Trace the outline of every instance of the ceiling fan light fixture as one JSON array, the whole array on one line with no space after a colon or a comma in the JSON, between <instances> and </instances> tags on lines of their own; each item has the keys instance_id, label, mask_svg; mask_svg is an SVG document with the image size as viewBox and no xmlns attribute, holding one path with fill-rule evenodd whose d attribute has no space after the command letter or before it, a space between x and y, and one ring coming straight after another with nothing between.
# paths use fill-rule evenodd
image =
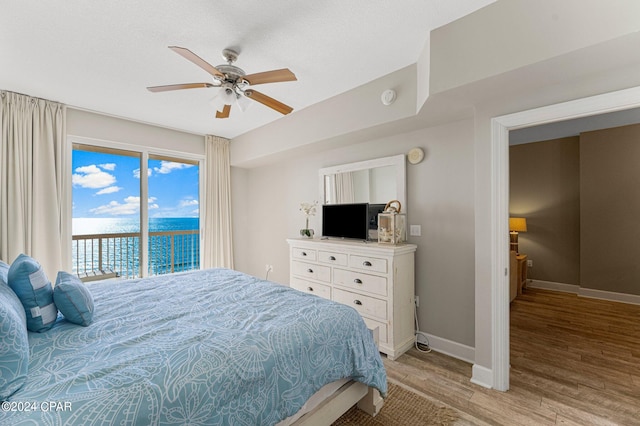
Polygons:
<instances>
[{"instance_id":1,"label":"ceiling fan light fixture","mask_svg":"<svg viewBox=\"0 0 640 426\"><path fill-rule=\"evenodd\" d=\"M251 104L251 101L246 97L242 94L238 94L237 97L236 101L238 106L242 112L244 112L248 109Z\"/></svg>"},{"instance_id":2,"label":"ceiling fan light fixture","mask_svg":"<svg viewBox=\"0 0 640 426\"><path fill-rule=\"evenodd\" d=\"M213 77L213 83L189 83L147 87L151 92L160 92L196 88L205 88L216 87L221 89L209 102L216 110L216 118L228 118L231 107L235 104L244 112L254 100L284 115L291 113L293 108L260 92L253 90L252 86L262 84L297 80L296 76L287 68L254 73L247 75L245 71L232 64L237 60L239 51L232 49L223 49L223 56L228 62L215 67L210 64L188 49L177 46L169 46L173 51L201 68Z\"/></svg>"},{"instance_id":3,"label":"ceiling fan light fixture","mask_svg":"<svg viewBox=\"0 0 640 426\"><path fill-rule=\"evenodd\" d=\"M227 86L222 86L217 95L212 98L210 102L213 107L217 110L221 110L226 105L232 105L236 99L236 95L234 91L231 87Z\"/></svg>"}]
</instances>

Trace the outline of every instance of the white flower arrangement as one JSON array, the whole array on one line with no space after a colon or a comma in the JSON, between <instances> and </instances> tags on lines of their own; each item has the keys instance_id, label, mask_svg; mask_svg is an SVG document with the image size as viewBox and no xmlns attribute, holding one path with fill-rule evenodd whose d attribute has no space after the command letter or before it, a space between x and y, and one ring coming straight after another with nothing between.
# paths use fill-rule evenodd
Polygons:
<instances>
[{"instance_id":1,"label":"white flower arrangement","mask_svg":"<svg viewBox=\"0 0 640 426\"><path fill-rule=\"evenodd\" d=\"M312 229L309 229L309 217L315 215L318 202L314 201L313 203L304 202L300 204L300 210L305 214L306 218L306 224L305 228L300 230L300 235L304 237L313 238L314 232Z\"/></svg>"},{"instance_id":2,"label":"white flower arrangement","mask_svg":"<svg viewBox=\"0 0 640 426\"><path fill-rule=\"evenodd\" d=\"M315 202L311 203L304 202L300 204L300 209L307 217L315 215L318 202L314 201Z\"/></svg>"}]
</instances>

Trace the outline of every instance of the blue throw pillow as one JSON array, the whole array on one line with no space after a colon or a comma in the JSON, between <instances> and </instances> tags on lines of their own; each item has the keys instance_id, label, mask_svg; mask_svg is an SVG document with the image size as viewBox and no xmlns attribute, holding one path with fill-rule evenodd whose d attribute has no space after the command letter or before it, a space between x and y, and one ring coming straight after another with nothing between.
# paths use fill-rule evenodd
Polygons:
<instances>
[{"instance_id":1,"label":"blue throw pillow","mask_svg":"<svg viewBox=\"0 0 640 426\"><path fill-rule=\"evenodd\" d=\"M21 302L14 292L4 283L0 282L0 397L0 401L4 401L22 387L27 378L29 357L29 347L25 313Z\"/></svg>"},{"instance_id":2,"label":"blue throw pillow","mask_svg":"<svg viewBox=\"0 0 640 426\"><path fill-rule=\"evenodd\" d=\"M57 276L54 291L54 301L57 307L67 320L76 324L87 326L92 322L94 309L93 298L89 290L81 281L77 276L60 270Z\"/></svg>"},{"instance_id":3,"label":"blue throw pillow","mask_svg":"<svg viewBox=\"0 0 640 426\"><path fill-rule=\"evenodd\" d=\"M20 300L24 308L26 315L27 327L28 331L43 332L49 330L56 321L58 312L53 299L53 290L51 284L39 263L27 255L21 254L11 265L8 274L8 281L9 287L13 290Z\"/></svg>"}]
</instances>

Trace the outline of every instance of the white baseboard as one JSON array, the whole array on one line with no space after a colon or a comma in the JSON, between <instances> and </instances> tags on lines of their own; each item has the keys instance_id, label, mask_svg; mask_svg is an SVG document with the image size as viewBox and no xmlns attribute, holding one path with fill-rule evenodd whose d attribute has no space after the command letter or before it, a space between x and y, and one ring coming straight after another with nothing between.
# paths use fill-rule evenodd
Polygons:
<instances>
[{"instance_id":1,"label":"white baseboard","mask_svg":"<svg viewBox=\"0 0 640 426\"><path fill-rule=\"evenodd\" d=\"M475 348L442 338L423 332L419 332L428 338L430 348L435 351L464 361L473 364L475 357Z\"/></svg>"},{"instance_id":2,"label":"white baseboard","mask_svg":"<svg viewBox=\"0 0 640 426\"><path fill-rule=\"evenodd\" d=\"M593 289L580 288L578 295L584 297L604 300L613 301L631 304L640 305L640 296L636 295L621 293L612 292Z\"/></svg>"},{"instance_id":3,"label":"white baseboard","mask_svg":"<svg viewBox=\"0 0 640 426\"><path fill-rule=\"evenodd\" d=\"M532 280L527 282L527 287L543 289L576 294L580 297L584 297L603 300L612 301L631 304L640 305L640 295L621 293L585 288L575 285L537 280Z\"/></svg>"},{"instance_id":4,"label":"white baseboard","mask_svg":"<svg viewBox=\"0 0 640 426\"><path fill-rule=\"evenodd\" d=\"M551 290L575 294L578 294L580 286L576 285L545 281L537 280L529 280L526 285L528 287L543 289Z\"/></svg>"},{"instance_id":5,"label":"white baseboard","mask_svg":"<svg viewBox=\"0 0 640 426\"><path fill-rule=\"evenodd\" d=\"M472 377L470 381L475 384L482 386L489 389L493 388L493 371L485 367L475 364L474 364L472 368Z\"/></svg>"}]
</instances>

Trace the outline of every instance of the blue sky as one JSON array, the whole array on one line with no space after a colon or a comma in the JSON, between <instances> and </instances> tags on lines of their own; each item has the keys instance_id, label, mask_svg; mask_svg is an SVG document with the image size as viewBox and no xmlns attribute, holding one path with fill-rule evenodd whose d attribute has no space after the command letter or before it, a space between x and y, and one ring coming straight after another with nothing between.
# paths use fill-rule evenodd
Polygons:
<instances>
[{"instance_id":1,"label":"blue sky","mask_svg":"<svg viewBox=\"0 0 640 426\"><path fill-rule=\"evenodd\" d=\"M92 152L74 150L72 159L73 205L73 218L127 218L139 216L140 187L140 169L139 158ZM199 210L198 186L199 182L197 166L181 163L156 160L149 160L148 170L149 188L149 217L197 217Z\"/></svg>"}]
</instances>

